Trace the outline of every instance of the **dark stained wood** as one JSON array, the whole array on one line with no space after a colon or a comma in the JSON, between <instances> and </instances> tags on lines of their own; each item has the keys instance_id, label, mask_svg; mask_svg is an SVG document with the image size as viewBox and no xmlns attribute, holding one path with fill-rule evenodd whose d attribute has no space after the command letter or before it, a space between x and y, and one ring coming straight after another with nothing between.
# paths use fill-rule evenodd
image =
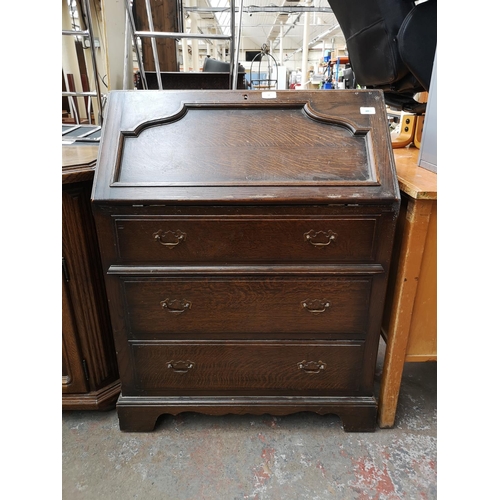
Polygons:
<instances>
[{"instance_id":1,"label":"dark stained wood","mask_svg":"<svg viewBox=\"0 0 500 500\"><path fill-rule=\"evenodd\" d=\"M177 11L177 4L176 0L150 0L153 23L153 31L164 32L178 32ZM157 38L156 42L158 55L158 59L161 71L178 71L176 42L175 39ZM148 20L145 0L135 0L133 4L134 21L138 31L151 31ZM142 40L142 50L143 64L146 71L155 71L155 66L151 42L151 38L145 36Z\"/></svg>"},{"instance_id":2,"label":"dark stained wood","mask_svg":"<svg viewBox=\"0 0 500 500\"><path fill-rule=\"evenodd\" d=\"M78 331L75 324L74 314L72 309L68 286L64 272L63 271L62 282L62 328L63 332L62 343L62 390L63 394L80 393L86 393L88 390L85 372L82 363L83 356L82 356L78 340Z\"/></svg>"},{"instance_id":3,"label":"dark stained wood","mask_svg":"<svg viewBox=\"0 0 500 500\"><path fill-rule=\"evenodd\" d=\"M358 393L360 386L360 371L358 367L362 364L364 348L362 343L333 342L329 343L297 343L286 341L280 343L226 342L189 343L131 343L138 389L130 394L124 390L124 395L189 395L202 393L208 395L242 394L263 395L307 395L313 392L319 395L342 395Z\"/></svg>"},{"instance_id":4,"label":"dark stained wood","mask_svg":"<svg viewBox=\"0 0 500 500\"><path fill-rule=\"evenodd\" d=\"M366 133L355 134L342 124L314 122L304 111L308 107L304 105L289 109L274 108L264 109L255 108L213 109L190 107L184 109L181 119L176 118L153 127L141 127L138 131L124 137L122 147L122 158L116 180L117 184L136 184L156 182L177 186L236 186L244 184L259 186L299 185L306 184L315 186L342 185L372 185L377 182L366 144ZM288 120L293 127L280 128L276 124ZM353 151L347 158L342 157L342 151ZM176 148L169 147L172 139L176 141ZM214 123L224 123L224 127L213 127ZM255 140L249 141L248 136L256 135ZM238 159L238 169L233 163ZM190 168L180 168L187 163Z\"/></svg>"},{"instance_id":5,"label":"dark stained wood","mask_svg":"<svg viewBox=\"0 0 500 500\"><path fill-rule=\"evenodd\" d=\"M390 139L383 96L376 91L358 91L343 90L330 92L310 91L277 91L275 99L266 99L259 91L140 91L117 91L109 93L108 124L103 129L100 174L102 180L96 184L95 198L111 201L156 204L234 204L237 199L239 204L344 203L393 203L398 187L393 175L394 165L392 150L386 151L383 145ZM359 109L373 109L375 114L361 114ZM154 149L141 137L147 137L154 141ZM134 109L134 113L121 113L123 107Z\"/></svg>"},{"instance_id":6,"label":"dark stained wood","mask_svg":"<svg viewBox=\"0 0 500 500\"><path fill-rule=\"evenodd\" d=\"M72 145L66 145L62 147L62 184L67 184L88 181L92 184L94 176L96 161L98 153L98 145L92 145L78 146Z\"/></svg>"},{"instance_id":7,"label":"dark stained wood","mask_svg":"<svg viewBox=\"0 0 500 500\"><path fill-rule=\"evenodd\" d=\"M338 398L302 396L219 397L196 397L186 396L181 398L177 397L128 397L120 396L117 406L120 429L127 432L148 432L153 431L159 416L165 413L176 415L183 412L200 412L210 415L236 414L241 415L248 414L261 415L269 412L271 406L274 415L281 416L299 412L311 411L322 415L332 413L337 414L342 420L343 427L346 432L375 432L376 400L372 397L348 397Z\"/></svg>"},{"instance_id":8,"label":"dark stained wood","mask_svg":"<svg viewBox=\"0 0 500 500\"><path fill-rule=\"evenodd\" d=\"M126 219L115 219L120 261L124 263L139 263L145 261L149 263L242 262L267 262L273 256L281 262L368 262L374 259L374 238L378 217L319 218L314 213L301 219L275 216L244 217L244 210L232 217L181 217L146 219L142 218Z\"/></svg>"},{"instance_id":9,"label":"dark stained wood","mask_svg":"<svg viewBox=\"0 0 500 500\"><path fill-rule=\"evenodd\" d=\"M161 76L162 86L164 90L187 90L232 89L232 77L229 72L225 73L203 72L168 72L162 71ZM158 81L156 72L150 72L146 71L145 76L147 87L149 90L158 89ZM237 80L237 89L246 89L245 73L239 72ZM142 78L138 78L137 87L138 90L143 90Z\"/></svg>"},{"instance_id":10,"label":"dark stained wood","mask_svg":"<svg viewBox=\"0 0 500 500\"><path fill-rule=\"evenodd\" d=\"M122 431L152 431L159 414L195 411L218 415L226 413L287 414L302 411L339 414L347 431L374 431L377 406L373 393L375 364L394 232L400 201L382 94L370 91L285 91L272 94L232 91L111 92L92 197L123 390L117 406Z\"/></svg>"},{"instance_id":11,"label":"dark stained wood","mask_svg":"<svg viewBox=\"0 0 500 500\"><path fill-rule=\"evenodd\" d=\"M368 308L372 282L369 277L335 277L309 278L305 273L300 279L277 275L255 278L216 277L211 275L201 278L128 278L123 280L122 287L127 306L130 338L158 338L186 333L210 335L222 332L233 334L247 333L258 337L262 334L287 333L294 337L303 333L366 334Z\"/></svg>"},{"instance_id":12,"label":"dark stained wood","mask_svg":"<svg viewBox=\"0 0 500 500\"><path fill-rule=\"evenodd\" d=\"M62 98L62 111L63 117L69 113L70 108L69 97L63 95ZM66 81L65 82L64 70L62 70L62 92L67 92Z\"/></svg>"},{"instance_id":13,"label":"dark stained wood","mask_svg":"<svg viewBox=\"0 0 500 500\"><path fill-rule=\"evenodd\" d=\"M102 272L96 232L90 204L90 197L96 156L92 157L93 146L88 151L84 145L80 154L72 147L66 152L63 145L62 224L62 251L64 263L62 289L62 319L63 353L62 406L64 410L73 409L105 410L114 407L120 391L120 384Z\"/></svg>"}]
</instances>

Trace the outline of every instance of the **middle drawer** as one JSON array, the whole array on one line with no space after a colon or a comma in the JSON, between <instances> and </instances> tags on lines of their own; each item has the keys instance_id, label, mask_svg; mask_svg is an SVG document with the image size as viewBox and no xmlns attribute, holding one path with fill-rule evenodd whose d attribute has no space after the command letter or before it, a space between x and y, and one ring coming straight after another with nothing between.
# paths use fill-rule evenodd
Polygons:
<instances>
[{"instance_id":1,"label":"middle drawer","mask_svg":"<svg viewBox=\"0 0 500 500\"><path fill-rule=\"evenodd\" d=\"M339 334L366 334L372 277L287 277L282 275L270 277L171 277L120 277L128 327L128 336L132 339L149 339L172 338L177 334L269 334L275 333L300 334L308 333Z\"/></svg>"}]
</instances>

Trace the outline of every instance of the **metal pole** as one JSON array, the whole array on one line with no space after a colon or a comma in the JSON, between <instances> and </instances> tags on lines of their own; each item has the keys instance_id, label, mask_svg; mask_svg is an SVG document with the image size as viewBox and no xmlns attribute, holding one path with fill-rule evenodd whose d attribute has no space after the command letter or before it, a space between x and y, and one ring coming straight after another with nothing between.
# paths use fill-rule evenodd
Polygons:
<instances>
[{"instance_id":1,"label":"metal pole","mask_svg":"<svg viewBox=\"0 0 500 500\"><path fill-rule=\"evenodd\" d=\"M332 13L331 7L298 6L280 6L272 5L270 6L248 6L243 8L244 12L248 14L265 13L283 13L292 15L293 14L308 12L319 13ZM185 11L187 12L210 13L225 12L229 9L226 7L206 7L186 6Z\"/></svg>"},{"instance_id":2,"label":"metal pole","mask_svg":"<svg viewBox=\"0 0 500 500\"><path fill-rule=\"evenodd\" d=\"M184 32L184 14L183 16L184 9L182 0L177 0L177 8L178 26L177 28L179 32Z\"/></svg>"},{"instance_id":3,"label":"metal pole","mask_svg":"<svg viewBox=\"0 0 500 500\"><path fill-rule=\"evenodd\" d=\"M190 59L188 43L188 38L186 37L180 38L182 50L183 70L187 74L189 71L190 63ZM184 19L183 22L183 29L177 30L183 34L187 34L187 26L184 25ZM185 0L186 8L190 2L189 0ZM181 4L182 6L183 1L179 0ZM190 31L192 32L192 28Z\"/></svg>"},{"instance_id":4,"label":"metal pole","mask_svg":"<svg viewBox=\"0 0 500 500\"><path fill-rule=\"evenodd\" d=\"M283 63L283 22L281 22L280 29L280 64L282 67Z\"/></svg>"},{"instance_id":5,"label":"metal pole","mask_svg":"<svg viewBox=\"0 0 500 500\"><path fill-rule=\"evenodd\" d=\"M124 0L128 14L128 18L130 22L133 37L133 41L136 52L139 68L139 70L143 86L143 89L148 89L142 58L137 41L137 33L133 16L132 7L129 0Z\"/></svg>"},{"instance_id":6,"label":"metal pole","mask_svg":"<svg viewBox=\"0 0 500 500\"><path fill-rule=\"evenodd\" d=\"M95 53L94 39L89 0L84 0L84 4L87 18L88 28L89 35L91 48L91 58L94 75L95 85L95 89L97 94L98 112L98 119L97 124L102 125L103 113L101 95L98 72L97 67L97 63ZM89 124L90 122L90 115L89 117Z\"/></svg>"},{"instance_id":7,"label":"metal pole","mask_svg":"<svg viewBox=\"0 0 500 500\"><path fill-rule=\"evenodd\" d=\"M310 29L309 22L309 12L306 12L304 18L303 41L302 63L301 68L302 75L301 80L301 89L304 90L307 81L308 69L307 65L308 61L308 46ZM310 4L310 0L306 3Z\"/></svg>"},{"instance_id":8,"label":"metal pole","mask_svg":"<svg viewBox=\"0 0 500 500\"><path fill-rule=\"evenodd\" d=\"M75 121L76 124L80 124L79 115L76 103L76 98L75 100L72 94L69 99L70 106L73 110L74 117Z\"/></svg>"},{"instance_id":9,"label":"metal pole","mask_svg":"<svg viewBox=\"0 0 500 500\"><path fill-rule=\"evenodd\" d=\"M125 26L124 41L125 39L124 56L123 76L122 87L124 89L130 89L130 84L128 76L129 72L130 58L129 44L130 30L130 23L128 19L128 10L125 10Z\"/></svg>"},{"instance_id":10,"label":"metal pole","mask_svg":"<svg viewBox=\"0 0 500 500\"><path fill-rule=\"evenodd\" d=\"M81 36L88 36L88 30L63 30L62 33L62 35Z\"/></svg>"},{"instance_id":11,"label":"metal pole","mask_svg":"<svg viewBox=\"0 0 500 500\"><path fill-rule=\"evenodd\" d=\"M163 89L159 64L158 54L157 50L156 39L152 36L151 41L155 66L158 84L158 88L163 91ZM149 29L153 33L154 29L150 0L146 0L146 6L147 14Z\"/></svg>"},{"instance_id":12,"label":"metal pole","mask_svg":"<svg viewBox=\"0 0 500 500\"><path fill-rule=\"evenodd\" d=\"M238 31L237 38L233 72L232 89L235 90L237 89L238 72L239 66L239 55L241 35L241 28L243 8L243 0L240 0L239 11ZM233 34L234 36L234 31Z\"/></svg>"},{"instance_id":13,"label":"metal pole","mask_svg":"<svg viewBox=\"0 0 500 500\"><path fill-rule=\"evenodd\" d=\"M193 38L192 41L192 53L193 71L195 72L199 72L199 48L198 39ZM195 15L191 15L191 31L193 32L197 32L198 28L197 27L197 19Z\"/></svg>"},{"instance_id":14,"label":"metal pole","mask_svg":"<svg viewBox=\"0 0 500 500\"><path fill-rule=\"evenodd\" d=\"M93 91L85 92L81 92L77 91L73 92L63 91L62 94L62 96L66 96L85 97L97 97L98 95L97 93Z\"/></svg>"},{"instance_id":15,"label":"metal pole","mask_svg":"<svg viewBox=\"0 0 500 500\"><path fill-rule=\"evenodd\" d=\"M70 38L63 36L62 41L62 64L65 87L69 90L69 85L68 74L74 75L74 80L75 90L80 91L82 90L80 78L77 78L80 74L77 55L74 40L74 36ZM62 27L66 28L61 32L65 35L73 35L76 33L82 33L70 29L72 25L67 0L62 0ZM80 104L77 98L70 95L68 101L69 108L68 110L76 123L79 123ZM83 34L87 35L86 30Z\"/></svg>"},{"instance_id":16,"label":"metal pole","mask_svg":"<svg viewBox=\"0 0 500 500\"><path fill-rule=\"evenodd\" d=\"M230 0L230 12L231 16L230 25L231 34L230 43L230 89L233 88L234 75L235 45L234 35L235 33L235 6L236 0ZM237 72L236 75L237 78Z\"/></svg>"},{"instance_id":17,"label":"metal pole","mask_svg":"<svg viewBox=\"0 0 500 500\"><path fill-rule=\"evenodd\" d=\"M187 39L183 38L181 43L182 45L182 51L183 67L183 71L187 73L188 71L189 73L189 59L188 44Z\"/></svg>"},{"instance_id":18,"label":"metal pole","mask_svg":"<svg viewBox=\"0 0 500 500\"><path fill-rule=\"evenodd\" d=\"M136 31L136 35L140 37L161 38L167 38L182 39L182 38L203 40L204 39L227 40L231 40L231 35L221 35L198 33L188 33L166 32Z\"/></svg>"}]
</instances>

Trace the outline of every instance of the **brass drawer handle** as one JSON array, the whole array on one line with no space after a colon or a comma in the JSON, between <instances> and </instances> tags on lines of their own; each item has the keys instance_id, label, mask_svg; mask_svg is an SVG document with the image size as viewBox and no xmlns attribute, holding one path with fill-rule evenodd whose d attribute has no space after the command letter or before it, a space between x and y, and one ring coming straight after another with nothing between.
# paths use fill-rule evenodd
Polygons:
<instances>
[{"instance_id":1,"label":"brass drawer handle","mask_svg":"<svg viewBox=\"0 0 500 500\"><path fill-rule=\"evenodd\" d=\"M322 247L330 245L337 237L337 234L330 230L326 231L328 232L311 230L304 234L304 240L314 246L318 247Z\"/></svg>"},{"instance_id":2,"label":"brass drawer handle","mask_svg":"<svg viewBox=\"0 0 500 500\"><path fill-rule=\"evenodd\" d=\"M153 234L154 239L159 243L164 246L170 249L174 248L182 242L186 240L187 234L179 230L173 231L164 231L160 230Z\"/></svg>"},{"instance_id":3,"label":"brass drawer handle","mask_svg":"<svg viewBox=\"0 0 500 500\"><path fill-rule=\"evenodd\" d=\"M182 360L181 360L176 361L172 360L167 363L167 367L168 369L172 369L175 373L179 373L183 374L188 372L188 371L194 367L195 363L191 361L187 360L186 361Z\"/></svg>"},{"instance_id":4,"label":"brass drawer handle","mask_svg":"<svg viewBox=\"0 0 500 500\"><path fill-rule=\"evenodd\" d=\"M160 302L161 306L165 309L174 314L180 314L191 308L192 303L190 301L183 299L171 299L167 298Z\"/></svg>"},{"instance_id":5,"label":"brass drawer handle","mask_svg":"<svg viewBox=\"0 0 500 500\"><path fill-rule=\"evenodd\" d=\"M314 299L312 300L306 300L301 303L303 307L309 312L313 314L317 314L324 313L331 305L329 301L325 299Z\"/></svg>"},{"instance_id":6,"label":"brass drawer handle","mask_svg":"<svg viewBox=\"0 0 500 500\"><path fill-rule=\"evenodd\" d=\"M317 361L309 361L303 360L297 364L298 368L309 374L316 374L321 372L319 371L325 370L327 365L323 362L321 360Z\"/></svg>"}]
</instances>

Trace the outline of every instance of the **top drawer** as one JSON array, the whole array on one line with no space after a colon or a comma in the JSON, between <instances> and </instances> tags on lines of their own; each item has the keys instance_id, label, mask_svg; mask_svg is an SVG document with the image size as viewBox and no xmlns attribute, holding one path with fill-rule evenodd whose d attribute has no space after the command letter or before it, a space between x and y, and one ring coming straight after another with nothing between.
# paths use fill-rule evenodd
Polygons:
<instances>
[{"instance_id":1,"label":"top drawer","mask_svg":"<svg viewBox=\"0 0 500 500\"><path fill-rule=\"evenodd\" d=\"M202 217L191 216L171 217L120 218L114 219L119 263L152 263L156 264L206 262L237 263L266 262L370 262L374 260L377 216L361 217L296 218L264 217Z\"/></svg>"}]
</instances>

